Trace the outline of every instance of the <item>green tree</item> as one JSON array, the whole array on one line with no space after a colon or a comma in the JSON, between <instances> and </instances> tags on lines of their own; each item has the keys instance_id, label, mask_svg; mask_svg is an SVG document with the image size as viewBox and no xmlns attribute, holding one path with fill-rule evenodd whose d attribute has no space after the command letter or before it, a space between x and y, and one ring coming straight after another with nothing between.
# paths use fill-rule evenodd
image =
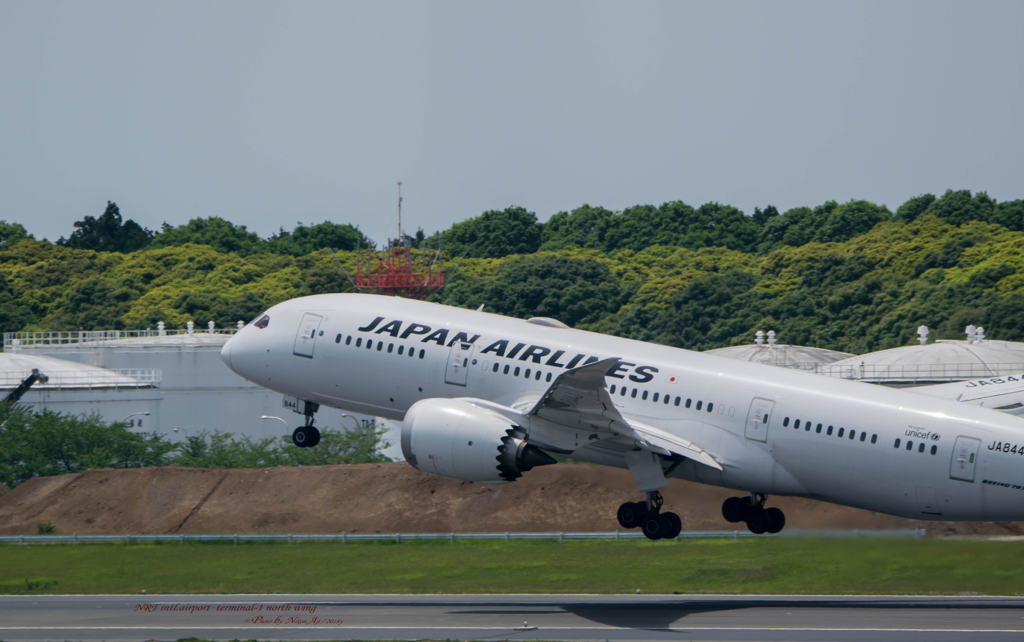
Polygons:
<instances>
[{"instance_id":1,"label":"green tree","mask_svg":"<svg viewBox=\"0 0 1024 642\"><path fill-rule=\"evenodd\" d=\"M74 416L45 410L34 413L29 407L0 403L0 481L12 488L33 477L75 473L94 468L134 468L164 465L173 446L159 435L145 437L128 431L123 423L107 423L97 415Z\"/></svg>"},{"instance_id":2,"label":"green tree","mask_svg":"<svg viewBox=\"0 0 1024 642\"><path fill-rule=\"evenodd\" d=\"M131 302L140 297L141 291L130 279L110 279L99 276L87 276L70 284L62 295L61 300L50 320L56 327L96 330L121 329L127 328L122 316L130 310Z\"/></svg>"},{"instance_id":3,"label":"green tree","mask_svg":"<svg viewBox=\"0 0 1024 642\"><path fill-rule=\"evenodd\" d=\"M293 256L304 256L319 250L327 248L337 251L354 251L358 244L363 248L367 248L367 239L357 228L347 224L337 224L327 221L307 227L301 224L297 225L291 233L282 229L267 241L267 251L278 254L285 254Z\"/></svg>"},{"instance_id":4,"label":"green tree","mask_svg":"<svg viewBox=\"0 0 1024 642\"><path fill-rule=\"evenodd\" d=\"M891 217L891 213L884 205L880 206L864 200L852 200L830 210L820 223L812 238L814 242L822 243L841 242L869 232L877 223L888 221Z\"/></svg>"},{"instance_id":5,"label":"green tree","mask_svg":"<svg viewBox=\"0 0 1024 642\"><path fill-rule=\"evenodd\" d=\"M392 446L385 438L385 430L373 423L355 430L341 431L328 428L321 429L321 440L315 448L296 448L289 437L254 439L246 436L236 439L234 433L219 431L203 431L187 438L170 461L174 465L194 467L252 468L297 465L331 465L387 462L391 460L379 451Z\"/></svg>"},{"instance_id":6,"label":"green tree","mask_svg":"<svg viewBox=\"0 0 1024 642\"><path fill-rule=\"evenodd\" d=\"M255 253L267 251L267 243L254 232L249 232L245 225L235 225L219 217L194 218L186 224L176 227L165 224L161 232L155 237L150 245L151 248L163 248L188 244L207 245L221 253L235 253L241 256L248 256Z\"/></svg>"},{"instance_id":7,"label":"green tree","mask_svg":"<svg viewBox=\"0 0 1024 642\"><path fill-rule=\"evenodd\" d=\"M948 190L937 200L933 194L926 194L911 199L898 208L893 220L904 222L915 221L926 215L932 215L950 224L961 225L974 221L981 221L994 223L1015 231L1024 231L1024 201L1018 200L998 203L983 191L973 195L969 190Z\"/></svg>"},{"instance_id":8,"label":"green tree","mask_svg":"<svg viewBox=\"0 0 1024 642\"><path fill-rule=\"evenodd\" d=\"M799 247L811 242L821 243L842 242L866 233L879 223L890 220L891 215L887 208L864 200L852 200L841 205L834 201L828 201L812 210L805 207L793 208L782 215L766 221L760 232L759 252L766 253L784 246Z\"/></svg>"},{"instance_id":9,"label":"green tree","mask_svg":"<svg viewBox=\"0 0 1024 642\"><path fill-rule=\"evenodd\" d=\"M956 267L964 251L986 241L986 237L969 237L954 239L946 243L939 252L930 252L925 256L923 261L914 268L914 277L919 276L928 270L937 268L946 269Z\"/></svg>"},{"instance_id":10,"label":"green tree","mask_svg":"<svg viewBox=\"0 0 1024 642\"><path fill-rule=\"evenodd\" d=\"M18 332L28 324L34 322L35 318L30 307L21 300L10 286L4 274L0 271L0 332Z\"/></svg>"},{"instance_id":11,"label":"green tree","mask_svg":"<svg viewBox=\"0 0 1024 642\"><path fill-rule=\"evenodd\" d=\"M735 270L722 274L713 274L696 281L676 297L671 309L667 310L662 323L662 341L678 346L701 350L716 347L749 327L749 321L736 299L751 290L759 281L759 277L744 271Z\"/></svg>"},{"instance_id":12,"label":"green tree","mask_svg":"<svg viewBox=\"0 0 1024 642\"><path fill-rule=\"evenodd\" d=\"M996 209L991 218L991 222L995 223L1014 231L1024 231L1024 200L1003 201L997 205Z\"/></svg>"},{"instance_id":13,"label":"green tree","mask_svg":"<svg viewBox=\"0 0 1024 642\"><path fill-rule=\"evenodd\" d=\"M24 226L18 223L10 223L0 220L0 251L8 249L12 247L21 241L26 239L35 240L33 235L28 233Z\"/></svg>"},{"instance_id":14,"label":"green tree","mask_svg":"<svg viewBox=\"0 0 1024 642\"><path fill-rule=\"evenodd\" d=\"M117 204L108 200L106 210L98 219L88 216L74 224L76 229L68 239L60 238L57 243L67 247L107 252L132 252L148 247L154 236L153 232L143 228L131 219L123 223Z\"/></svg>"},{"instance_id":15,"label":"green tree","mask_svg":"<svg viewBox=\"0 0 1024 642\"><path fill-rule=\"evenodd\" d=\"M442 301L466 307L475 307L483 304L500 314L523 318L535 316L553 317L571 326L583 323L592 323L613 312L621 305L619 284L605 263L592 259L569 257L546 253L537 255L509 257L500 263L492 276L485 278L458 277L442 294Z\"/></svg>"},{"instance_id":16,"label":"green tree","mask_svg":"<svg viewBox=\"0 0 1024 642\"><path fill-rule=\"evenodd\" d=\"M797 207L788 210L780 216L774 217L770 220L765 221L760 232L759 252L764 253L781 248L786 245L798 247L810 242L813 232L812 220L816 217L816 211L806 207ZM837 205L833 200L819 207L818 216L822 215L822 209L830 210Z\"/></svg>"},{"instance_id":17,"label":"green tree","mask_svg":"<svg viewBox=\"0 0 1024 642\"><path fill-rule=\"evenodd\" d=\"M500 211L494 210L485 212L478 216L455 224L441 235L443 246L454 257L463 255L467 249L472 248L471 255L478 258L498 258L514 254L531 254L540 248L542 224L538 222L535 214L520 207L513 206Z\"/></svg>"},{"instance_id":18,"label":"green tree","mask_svg":"<svg viewBox=\"0 0 1024 642\"><path fill-rule=\"evenodd\" d=\"M550 251L573 247L607 250L605 243L604 234L613 221L615 214L609 210L585 204L569 213L561 211L552 216L544 226L541 237L541 251Z\"/></svg>"},{"instance_id":19,"label":"green tree","mask_svg":"<svg viewBox=\"0 0 1024 642\"><path fill-rule=\"evenodd\" d=\"M918 220L937 199L933 194L927 193L910 199L901 205L896 211L892 220L903 222L912 222Z\"/></svg>"},{"instance_id":20,"label":"green tree","mask_svg":"<svg viewBox=\"0 0 1024 642\"><path fill-rule=\"evenodd\" d=\"M361 425L358 429L341 431L329 429L321 429L321 439L315 448L298 448L294 446L289 435L280 437L278 444L285 465L321 465L382 463L392 461L380 451L393 445L385 439L386 431L383 426L373 423Z\"/></svg>"},{"instance_id":21,"label":"green tree","mask_svg":"<svg viewBox=\"0 0 1024 642\"><path fill-rule=\"evenodd\" d=\"M938 199L923 212L922 216L928 214L933 215L950 224L960 225L973 221L991 221L996 208L996 202L983 191L973 196L969 190L947 190L942 197Z\"/></svg>"},{"instance_id":22,"label":"green tree","mask_svg":"<svg viewBox=\"0 0 1024 642\"><path fill-rule=\"evenodd\" d=\"M768 221L780 215L776 207L769 204L763 211L760 208L756 207L754 213L751 217L752 221L758 225L763 227Z\"/></svg>"},{"instance_id":23,"label":"green tree","mask_svg":"<svg viewBox=\"0 0 1024 642\"><path fill-rule=\"evenodd\" d=\"M220 467L227 468L256 468L282 465L282 458L275 438L253 439L248 436L243 436L239 439L234 439L234 433L216 430L211 433L204 430L195 435L189 436L170 460L171 464L180 466L202 468Z\"/></svg>"},{"instance_id":24,"label":"green tree","mask_svg":"<svg viewBox=\"0 0 1024 642\"><path fill-rule=\"evenodd\" d=\"M654 245L685 247L691 249L713 246L750 251L758 238L758 224L734 207L713 202L707 203L696 209L680 201L666 202L657 208L651 205L640 205L628 208L609 222L604 233L605 251L632 250L637 252Z\"/></svg>"}]
</instances>

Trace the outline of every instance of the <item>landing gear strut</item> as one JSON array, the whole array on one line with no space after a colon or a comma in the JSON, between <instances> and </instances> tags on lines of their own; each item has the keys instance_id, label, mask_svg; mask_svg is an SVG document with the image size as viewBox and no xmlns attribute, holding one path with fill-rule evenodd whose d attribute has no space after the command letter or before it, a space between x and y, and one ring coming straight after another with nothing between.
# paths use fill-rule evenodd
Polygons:
<instances>
[{"instance_id":1,"label":"landing gear strut","mask_svg":"<svg viewBox=\"0 0 1024 642\"><path fill-rule=\"evenodd\" d=\"M622 527L629 529L640 527L646 537L653 540L662 539L672 539L678 536L681 531L682 523L677 514L670 512L660 513L664 500L658 491L648 491L646 495L646 501L640 502L626 502L619 507L617 514L618 521Z\"/></svg>"},{"instance_id":2,"label":"landing gear strut","mask_svg":"<svg viewBox=\"0 0 1024 642\"><path fill-rule=\"evenodd\" d=\"M313 425L315 412L319 409L319 404L311 402L305 402L305 425L297 428L293 431L292 439L295 446L302 448L314 447L320 442L320 431Z\"/></svg>"},{"instance_id":3,"label":"landing gear strut","mask_svg":"<svg viewBox=\"0 0 1024 642\"><path fill-rule=\"evenodd\" d=\"M723 517L731 523L746 522L749 530L757 535L767 533L774 534L779 532L785 527L785 517L783 512L776 507L764 508L766 495L752 493L749 498L739 497L732 497L724 501L722 508Z\"/></svg>"}]
</instances>

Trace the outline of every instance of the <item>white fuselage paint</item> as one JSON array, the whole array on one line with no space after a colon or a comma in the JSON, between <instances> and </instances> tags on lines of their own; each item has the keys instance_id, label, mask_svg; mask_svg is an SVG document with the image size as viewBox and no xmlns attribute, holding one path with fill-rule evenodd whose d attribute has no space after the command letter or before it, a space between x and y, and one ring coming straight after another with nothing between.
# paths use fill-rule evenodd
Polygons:
<instances>
[{"instance_id":1,"label":"white fuselage paint","mask_svg":"<svg viewBox=\"0 0 1024 642\"><path fill-rule=\"evenodd\" d=\"M287 395L350 411L401 420L413 402L430 398L479 398L523 410L548 389L548 372L555 378L578 355L602 359L616 357L627 365L605 381L622 416L664 430L698 444L723 466L722 472L689 460L672 471L671 476L750 492L807 497L911 518L957 520L1015 520L1024 518L1024 423L1020 418L978 407L886 388L577 330L541 325L498 315L397 298L358 294L332 294L298 298L270 308L268 327L245 326L226 346L222 355L233 370L249 380ZM625 468L621 454L588 446L584 434L573 458ZM746 422L755 399L771 403L768 425L752 429ZM472 340L472 349L454 357L452 343L459 333ZM501 340L508 340L505 356L483 350ZM521 360L529 346L543 347L550 352ZM975 457L957 446L977 444ZM524 345L512 359L507 354L519 343ZM438 345L439 330L447 330L443 345ZM312 327L315 337L302 338Z\"/></svg>"}]
</instances>

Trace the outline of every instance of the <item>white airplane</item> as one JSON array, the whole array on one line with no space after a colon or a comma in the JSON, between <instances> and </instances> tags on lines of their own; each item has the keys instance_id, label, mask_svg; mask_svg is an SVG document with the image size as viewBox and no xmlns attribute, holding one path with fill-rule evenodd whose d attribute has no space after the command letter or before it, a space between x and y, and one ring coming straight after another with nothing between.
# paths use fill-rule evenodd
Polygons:
<instances>
[{"instance_id":1,"label":"white airplane","mask_svg":"<svg viewBox=\"0 0 1024 642\"><path fill-rule=\"evenodd\" d=\"M1024 375L936 386L930 396L577 330L547 317L524 320L418 301L363 294L326 294L295 299L276 305L237 333L222 349L222 358L232 370L253 382L292 397L307 421L292 434L296 446L314 446L320 439L312 420L319 404L402 421L401 447L407 461L422 472L472 482L509 483L534 467L557 463L552 454L630 470L646 500L623 503L616 516L624 528L640 527L649 538L674 537L682 527L678 515L663 511L660 492L671 477L739 490L749 495L727 499L721 511L728 522L745 522L753 533L780 532L786 520L778 508L764 508L767 495L798 496L916 519L1001 521L1024 519L1024 422L1014 415L983 407L985 389L1004 406L1019 408L1024 395Z\"/></svg>"}]
</instances>

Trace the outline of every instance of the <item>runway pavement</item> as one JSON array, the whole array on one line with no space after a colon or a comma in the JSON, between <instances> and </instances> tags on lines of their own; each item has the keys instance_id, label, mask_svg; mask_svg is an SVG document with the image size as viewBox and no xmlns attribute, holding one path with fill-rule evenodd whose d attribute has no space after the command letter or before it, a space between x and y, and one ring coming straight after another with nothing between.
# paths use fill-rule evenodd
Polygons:
<instances>
[{"instance_id":1,"label":"runway pavement","mask_svg":"<svg viewBox=\"0 0 1024 642\"><path fill-rule=\"evenodd\" d=\"M386 640L697 640L844 641L877 640L939 642L968 639L995 642L1024 639L1024 598L952 597L719 596L571 595L405 596L294 595L176 596L0 596L0 640L174 640L191 637L210 639L311 640L381 639Z\"/></svg>"}]
</instances>

